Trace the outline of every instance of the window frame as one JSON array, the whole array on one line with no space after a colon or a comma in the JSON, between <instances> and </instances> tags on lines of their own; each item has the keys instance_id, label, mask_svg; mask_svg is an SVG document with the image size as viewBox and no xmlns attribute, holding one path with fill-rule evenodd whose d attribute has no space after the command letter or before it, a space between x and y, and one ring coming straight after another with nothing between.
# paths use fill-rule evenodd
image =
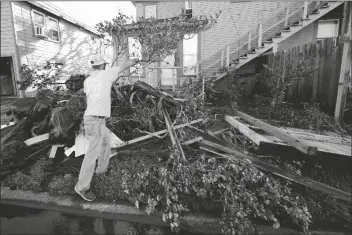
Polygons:
<instances>
[{"instance_id":1,"label":"window frame","mask_svg":"<svg viewBox=\"0 0 352 235\"><path fill-rule=\"evenodd\" d=\"M185 9L187 10L188 9L192 9L192 2L190 1L185 1Z\"/></svg>"},{"instance_id":2,"label":"window frame","mask_svg":"<svg viewBox=\"0 0 352 235\"><path fill-rule=\"evenodd\" d=\"M195 36L197 37L196 40L197 44L195 48L196 48L196 52L193 54L185 54L184 46L184 42L188 40L183 39L182 42L182 67L185 67L184 63L185 63L184 57L186 56L184 55L195 55L196 57L196 63L198 62L199 58L199 33L193 35L192 40ZM185 76L197 76L197 75L196 71L195 71L191 73L185 73L185 68L182 68L182 75Z\"/></svg>"},{"instance_id":3,"label":"window frame","mask_svg":"<svg viewBox=\"0 0 352 235\"><path fill-rule=\"evenodd\" d=\"M56 43L61 43L60 23L59 19L52 17L36 9L32 9L31 13L32 19L33 28L34 36L42 39ZM50 19L54 20L57 22L58 28L58 40L54 40L53 38L48 35L48 20ZM34 14L38 14L43 16L44 18L44 25L39 24L35 22L34 17L35 17ZM44 35L37 34L36 27L37 26L38 26L42 27L44 31Z\"/></svg>"},{"instance_id":4,"label":"window frame","mask_svg":"<svg viewBox=\"0 0 352 235\"><path fill-rule=\"evenodd\" d=\"M318 37L319 27L319 23L322 22L336 22L337 24L337 34L336 38L338 38L339 35L340 21L339 19L326 19L322 20L318 20L317 25L317 40L322 40L326 38L320 38Z\"/></svg>"},{"instance_id":5,"label":"window frame","mask_svg":"<svg viewBox=\"0 0 352 235\"><path fill-rule=\"evenodd\" d=\"M34 32L34 36L38 37L42 37L42 35L37 34L36 27L37 25L43 28L44 37L45 35L45 30L46 22L46 18L45 14L34 9L32 11L32 19ZM42 15L44 20L44 24L42 25L35 22L35 14Z\"/></svg>"},{"instance_id":6,"label":"window frame","mask_svg":"<svg viewBox=\"0 0 352 235\"><path fill-rule=\"evenodd\" d=\"M140 58L138 57L131 57L130 52L130 38L131 38L135 39L134 38L133 36L129 36L128 35L127 40L128 45L127 52L128 59L136 58ZM145 75L145 69L143 68L142 67L141 72L140 74L136 73L129 76L133 77L144 77ZM129 68L129 73L130 75L133 71L131 73L131 69L135 67L133 66Z\"/></svg>"},{"instance_id":7,"label":"window frame","mask_svg":"<svg viewBox=\"0 0 352 235\"><path fill-rule=\"evenodd\" d=\"M147 3L143 5L143 9L144 13L143 11L144 17L145 19L152 18L150 17L147 18L146 15L146 7L151 6L155 6L155 17L153 18L157 19L157 3Z\"/></svg>"},{"instance_id":8,"label":"window frame","mask_svg":"<svg viewBox=\"0 0 352 235\"><path fill-rule=\"evenodd\" d=\"M58 36L58 40L55 40L50 37L48 37L49 40L55 42L61 42L60 35L60 27L59 20L50 16L47 16L48 20L47 23L49 20L53 20L57 22L57 28ZM48 27L48 25L46 25L46 27L49 31L50 29Z\"/></svg>"}]
</instances>

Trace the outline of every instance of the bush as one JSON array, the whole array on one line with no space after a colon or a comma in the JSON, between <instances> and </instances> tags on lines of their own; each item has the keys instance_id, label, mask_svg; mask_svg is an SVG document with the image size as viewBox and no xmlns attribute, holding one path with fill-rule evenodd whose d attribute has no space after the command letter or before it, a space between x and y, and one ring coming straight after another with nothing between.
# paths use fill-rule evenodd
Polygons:
<instances>
[{"instance_id":1,"label":"bush","mask_svg":"<svg viewBox=\"0 0 352 235\"><path fill-rule=\"evenodd\" d=\"M39 160L30 168L28 173L23 172L19 171L17 172L13 175L9 176L6 180L6 184L10 186L17 186L17 188L24 190L43 191L42 184L44 181L46 177L47 173L44 172L44 168L49 164L49 161L45 158L43 158Z\"/></svg>"},{"instance_id":2,"label":"bush","mask_svg":"<svg viewBox=\"0 0 352 235\"><path fill-rule=\"evenodd\" d=\"M131 201L137 206L146 203L146 212L150 215L157 207L163 211L163 220L169 222L173 230L178 231L179 217L189 210L192 201L202 201L204 205L210 202L217 204L221 208L222 216L223 234L239 234L247 227L252 227L252 221L256 218L272 222L274 228L280 227L280 222L278 218L288 219L298 227L307 232L311 217L303 199L293 194L289 185L261 172L247 163L218 159L204 155L199 159L187 163L179 161L177 155L172 155L169 161L150 164L132 162L130 166L137 166L137 170L133 168L125 168L122 172L121 182L123 190Z\"/></svg>"},{"instance_id":3,"label":"bush","mask_svg":"<svg viewBox=\"0 0 352 235\"><path fill-rule=\"evenodd\" d=\"M63 176L55 176L51 181L48 186L48 192L60 195L74 194L74 188L78 178L70 174L67 174Z\"/></svg>"}]
</instances>

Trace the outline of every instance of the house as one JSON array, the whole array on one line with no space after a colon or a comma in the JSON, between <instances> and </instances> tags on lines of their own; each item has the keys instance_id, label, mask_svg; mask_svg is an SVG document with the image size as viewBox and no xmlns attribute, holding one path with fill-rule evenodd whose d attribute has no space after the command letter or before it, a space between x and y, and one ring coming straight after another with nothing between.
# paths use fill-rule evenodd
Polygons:
<instances>
[{"instance_id":1,"label":"house","mask_svg":"<svg viewBox=\"0 0 352 235\"><path fill-rule=\"evenodd\" d=\"M26 64L33 68L37 66L42 66L47 62L55 64L62 64L58 77L61 79L66 79L72 74L87 74L90 70L87 59L90 54L101 53L97 40L93 40L99 35L96 30L76 20L53 5L49 2L19 1L10 2L6 1L1 1L1 51L0 64L1 86L1 96L19 96L23 97L25 95L23 91L19 91L17 81L21 80L21 65ZM102 52L107 61L111 63L112 57L112 48L108 48Z\"/></svg>"},{"instance_id":2,"label":"house","mask_svg":"<svg viewBox=\"0 0 352 235\"><path fill-rule=\"evenodd\" d=\"M182 85L186 78L196 78L201 72L208 77L215 77L217 89L225 88L230 80L226 78L226 73L219 72L220 68L226 67L230 69L236 69L238 75L247 80L253 80L262 67L261 56L266 54L289 49L295 46L317 41L325 38L332 37L336 38L341 32L341 24L343 16L343 2L329 1L301 1L283 2L233 1L187 1L169 2L137 1L133 2L136 8L136 16L145 18L152 17L159 19L171 18L180 14L182 8L186 9L194 15L204 14L213 15L221 9L221 15L216 26L204 32L198 34L188 40L184 40L180 45L176 54L168 57L165 61L156 65L151 69L157 78L157 83L143 74L151 74L147 72L141 72L139 78L165 89L177 88ZM150 67L145 70L150 71Z\"/></svg>"}]
</instances>

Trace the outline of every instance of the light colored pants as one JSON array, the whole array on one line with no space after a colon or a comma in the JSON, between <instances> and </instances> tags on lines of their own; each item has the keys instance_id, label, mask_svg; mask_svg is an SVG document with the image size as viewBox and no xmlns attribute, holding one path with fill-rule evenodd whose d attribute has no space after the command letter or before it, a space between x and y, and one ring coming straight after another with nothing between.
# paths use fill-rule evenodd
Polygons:
<instances>
[{"instance_id":1,"label":"light colored pants","mask_svg":"<svg viewBox=\"0 0 352 235\"><path fill-rule=\"evenodd\" d=\"M86 144L88 144L88 149L81 166L79 177L76 187L79 191L84 191L89 189L92 178L96 164L96 160L98 160L98 164L97 166L96 173L103 173L108 167L111 149L111 145L110 134L108 129L105 125L105 120L97 117L91 116L84 116L84 129L83 127L85 137L87 138Z\"/></svg>"}]
</instances>

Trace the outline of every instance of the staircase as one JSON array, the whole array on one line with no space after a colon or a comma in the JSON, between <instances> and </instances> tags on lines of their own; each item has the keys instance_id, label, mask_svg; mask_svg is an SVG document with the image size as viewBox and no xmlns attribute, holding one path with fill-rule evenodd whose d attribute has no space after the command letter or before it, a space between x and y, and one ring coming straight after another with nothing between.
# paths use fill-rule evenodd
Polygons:
<instances>
[{"instance_id":1,"label":"staircase","mask_svg":"<svg viewBox=\"0 0 352 235\"><path fill-rule=\"evenodd\" d=\"M236 41L227 45L209 57L196 63L193 67L195 67L198 75L203 74L203 77L218 80L227 75L227 72L219 72L220 68L225 68L229 71L233 71L238 69L245 64L266 52L272 49L274 50L278 44L304 28L343 3L344 2L331 1L327 2L315 1L308 1L304 2L293 2L280 9L274 13L268 18L254 27L246 33L240 36L240 38Z\"/></svg>"}]
</instances>

